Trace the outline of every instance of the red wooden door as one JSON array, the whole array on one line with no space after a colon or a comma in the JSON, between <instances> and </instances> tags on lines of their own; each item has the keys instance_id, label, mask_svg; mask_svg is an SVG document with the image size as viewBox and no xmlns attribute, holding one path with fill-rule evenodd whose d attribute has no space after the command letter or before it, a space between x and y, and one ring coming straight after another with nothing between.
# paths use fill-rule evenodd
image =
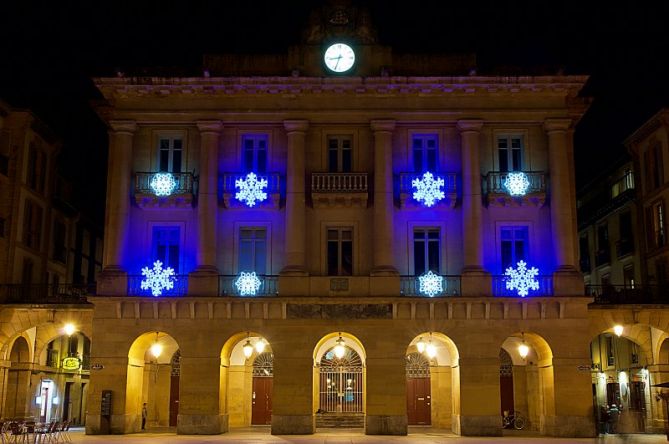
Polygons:
<instances>
[{"instance_id":1,"label":"red wooden door","mask_svg":"<svg viewBox=\"0 0 669 444\"><path fill-rule=\"evenodd\" d=\"M409 425L431 425L431 401L430 378L409 378L407 381L407 413Z\"/></svg>"},{"instance_id":2,"label":"red wooden door","mask_svg":"<svg viewBox=\"0 0 669 444\"><path fill-rule=\"evenodd\" d=\"M180 377L177 375L171 375L170 393L169 416L169 427L177 427L177 421L179 402L179 385Z\"/></svg>"},{"instance_id":3,"label":"red wooden door","mask_svg":"<svg viewBox=\"0 0 669 444\"><path fill-rule=\"evenodd\" d=\"M251 425L266 425L271 424L272 408L272 392L273 378L269 377L253 377L252 408L252 414Z\"/></svg>"},{"instance_id":4,"label":"red wooden door","mask_svg":"<svg viewBox=\"0 0 669 444\"><path fill-rule=\"evenodd\" d=\"M514 398L513 379L513 375L500 375L500 381L501 409L500 413L503 417L506 410L510 415L514 410Z\"/></svg>"}]
</instances>

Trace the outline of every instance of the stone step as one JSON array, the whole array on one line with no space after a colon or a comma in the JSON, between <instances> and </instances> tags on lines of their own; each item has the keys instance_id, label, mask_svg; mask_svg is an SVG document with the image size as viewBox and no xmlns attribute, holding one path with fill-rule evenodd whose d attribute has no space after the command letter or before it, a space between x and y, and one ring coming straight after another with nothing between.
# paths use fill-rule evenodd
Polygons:
<instances>
[{"instance_id":1,"label":"stone step","mask_svg":"<svg viewBox=\"0 0 669 444\"><path fill-rule=\"evenodd\" d=\"M316 428L364 428L364 414L316 414Z\"/></svg>"}]
</instances>

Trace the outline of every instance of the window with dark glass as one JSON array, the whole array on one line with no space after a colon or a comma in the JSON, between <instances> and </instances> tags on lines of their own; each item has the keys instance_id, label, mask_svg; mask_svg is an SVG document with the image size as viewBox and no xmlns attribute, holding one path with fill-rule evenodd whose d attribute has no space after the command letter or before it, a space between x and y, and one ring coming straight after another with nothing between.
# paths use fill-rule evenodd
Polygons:
<instances>
[{"instance_id":1,"label":"window with dark glass","mask_svg":"<svg viewBox=\"0 0 669 444\"><path fill-rule=\"evenodd\" d=\"M497 141L499 168L500 172L522 171L522 157L523 141L521 136L498 136Z\"/></svg>"},{"instance_id":2,"label":"window with dark glass","mask_svg":"<svg viewBox=\"0 0 669 444\"><path fill-rule=\"evenodd\" d=\"M522 260L527 262L528 252L528 227L519 226L513 226L509 227L501 227L500 233L501 243L501 263L503 271L510 267L515 268L518 262Z\"/></svg>"},{"instance_id":3,"label":"window with dark glass","mask_svg":"<svg viewBox=\"0 0 669 444\"><path fill-rule=\"evenodd\" d=\"M163 269L170 267L174 269L177 274L180 272L180 227L167 226L163 227L153 227L153 243L152 247L154 260L162 261Z\"/></svg>"},{"instance_id":4,"label":"window with dark glass","mask_svg":"<svg viewBox=\"0 0 669 444\"><path fill-rule=\"evenodd\" d=\"M344 227L346 228L331 228L327 230L327 265L328 275L335 276L349 276L353 274L353 241L352 228Z\"/></svg>"},{"instance_id":5,"label":"window with dark glass","mask_svg":"<svg viewBox=\"0 0 669 444\"><path fill-rule=\"evenodd\" d=\"M602 224L597 227L597 250L596 265L598 266L610 262L610 248L609 241L608 224Z\"/></svg>"},{"instance_id":6,"label":"window with dark glass","mask_svg":"<svg viewBox=\"0 0 669 444\"><path fill-rule=\"evenodd\" d=\"M632 228L632 216L630 210L619 214L619 239L617 247L617 253L618 257L632 253L634 249L634 238Z\"/></svg>"},{"instance_id":7,"label":"window with dark glass","mask_svg":"<svg viewBox=\"0 0 669 444\"><path fill-rule=\"evenodd\" d=\"M43 212L42 207L28 199L25 202L24 212L23 237L23 243L28 247L40 250L41 241L42 223L42 216Z\"/></svg>"},{"instance_id":8,"label":"window with dark glass","mask_svg":"<svg viewBox=\"0 0 669 444\"><path fill-rule=\"evenodd\" d=\"M579 237L579 241L580 263L581 271L585 273L589 272L591 269L590 258L589 243L589 239L587 235Z\"/></svg>"},{"instance_id":9,"label":"window with dark glass","mask_svg":"<svg viewBox=\"0 0 669 444\"><path fill-rule=\"evenodd\" d=\"M30 143L28 150L28 160L26 180L27 185L36 192L43 192L46 178L46 154L37 148L36 143Z\"/></svg>"},{"instance_id":10,"label":"window with dark glass","mask_svg":"<svg viewBox=\"0 0 669 444\"><path fill-rule=\"evenodd\" d=\"M183 151L183 140L180 138L160 138L159 143L159 171L164 172L179 173L182 171Z\"/></svg>"},{"instance_id":11,"label":"window with dark glass","mask_svg":"<svg viewBox=\"0 0 669 444\"><path fill-rule=\"evenodd\" d=\"M6 224L6 219L2 217L0 217L0 238L4 238L6 235L5 236Z\"/></svg>"},{"instance_id":12,"label":"window with dark glass","mask_svg":"<svg viewBox=\"0 0 669 444\"><path fill-rule=\"evenodd\" d=\"M626 288L635 288L635 283L636 283L635 279L634 266L633 264L628 264L630 265L625 266L623 270L623 276L624 284Z\"/></svg>"},{"instance_id":13,"label":"window with dark glass","mask_svg":"<svg viewBox=\"0 0 669 444\"><path fill-rule=\"evenodd\" d=\"M328 171L333 173L340 172L352 172L352 140L350 136L333 136L328 138Z\"/></svg>"},{"instance_id":14,"label":"window with dark glass","mask_svg":"<svg viewBox=\"0 0 669 444\"><path fill-rule=\"evenodd\" d=\"M651 206L646 209L647 240L649 248L653 249L662 247L666 244L665 225L665 217L664 204L661 200L653 203Z\"/></svg>"},{"instance_id":15,"label":"window with dark glass","mask_svg":"<svg viewBox=\"0 0 669 444\"><path fill-rule=\"evenodd\" d=\"M0 131L0 174L8 176L9 168L10 139L10 135L9 131Z\"/></svg>"},{"instance_id":16,"label":"window with dark glass","mask_svg":"<svg viewBox=\"0 0 669 444\"><path fill-rule=\"evenodd\" d=\"M241 228L240 231L239 263L238 268L240 272L243 271L249 272L254 271L258 274L262 275L266 274L267 252L267 232L265 228Z\"/></svg>"},{"instance_id":17,"label":"window with dark glass","mask_svg":"<svg viewBox=\"0 0 669 444\"><path fill-rule=\"evenodd\" d=\"M433 173L437 171L438 153L438 135L413 135L412 140L413 163L414 171L418 173L423 173L428 171Z\"/></svg>"},{"instance_id":18,"label":"window with dark glass","mask_svg":"<svg viewBox=\"0 0 669 444\"><path fill-rule=\"evenodd\" d=\"M421 228L414 230L414 275L421 275L427 271L431 271L437 274L440 274L440 232L438 228Z\"/></svg>"},{"instance_id":19,"label":"window with dark glass","mask_svg":"<svg viewBox=\"0 0 669 444\"><path fill-rule=\"evenodd\" d=\"M66 248L66 231L65 224L60 221L54 221L54 233L53 240L54 238L53 249L53 259L62 262L66 262L66 257L67 253Z\"/></svg>"},{"instance_id":20,"label":"window with dark glass","mask_svg":"<svg viewBox=\"0 0 669 444\"><path fill-rule=\"evenodd\" d=\"M649 192L656 189L664 183L663 170L663 165L662 144L659 142L655 142L647 148L644 154L644 161L646 169L645 181L647 190Z\"/></svg>"},{"instance_id":21,"label":"window with dark glass","mask_svg":"<svg viewBox=\"0 0 669 444\"><path fill-rule=\"evenodd\" d=\"M242 140L243 150L243 164L244 172L253 172L257 174L262 174L266 172L267 168L267 135L245 135Z\"/></svg>"}]
</instances>

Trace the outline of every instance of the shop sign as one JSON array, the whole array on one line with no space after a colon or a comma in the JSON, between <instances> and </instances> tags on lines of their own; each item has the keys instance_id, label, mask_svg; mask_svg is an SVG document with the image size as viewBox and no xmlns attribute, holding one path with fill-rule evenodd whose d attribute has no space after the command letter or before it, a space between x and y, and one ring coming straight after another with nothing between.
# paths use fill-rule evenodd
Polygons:
<instances>
[{"instance_id":1,"label":"shop sign","mask_svg":"<svg viewBox=\"0 0 669 444\"><path fill-rule=\"evenodd\" d=\"M63 359L62 364L62 368L65 370L77 370L81 367L81 362L79 358L77 357L67 357Z\"/></svg>"}]
</instances>

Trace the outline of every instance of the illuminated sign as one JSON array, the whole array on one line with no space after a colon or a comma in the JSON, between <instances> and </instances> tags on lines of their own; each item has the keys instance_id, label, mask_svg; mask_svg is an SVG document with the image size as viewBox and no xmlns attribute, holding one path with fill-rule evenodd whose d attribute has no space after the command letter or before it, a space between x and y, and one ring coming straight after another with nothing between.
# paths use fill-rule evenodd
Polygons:
<instances>
[{"instance_id":1,"label":"illuminated sign","mask_svg":"<svg viewBox=\"0 0 669 444\"><path fill-rule=\"evenodd\" d=\"M62 360L62 368L65 370L71 370L69 371L77 370L80 368L81 364L81 360L77 357L67 357Z\"/></svg>"}]
</instances>

